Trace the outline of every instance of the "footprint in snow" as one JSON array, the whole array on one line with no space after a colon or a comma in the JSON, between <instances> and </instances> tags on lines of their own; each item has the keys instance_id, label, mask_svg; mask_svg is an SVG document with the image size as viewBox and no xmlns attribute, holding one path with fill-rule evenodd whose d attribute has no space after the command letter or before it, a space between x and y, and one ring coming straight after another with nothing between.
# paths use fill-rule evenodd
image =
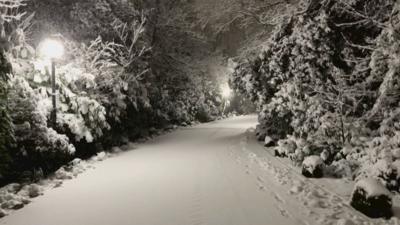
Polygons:
<instances>
[{"instance_id":1,"label":"footprint in snow","mask_svg":"<svg viewBox=\"0 0 400 225\"><path fill-rule=\"evenodd\" d=\"M316 199L312 199L307 202L305 203L309 206L315 208L321 208L322 202L320 200Z\"/></svg>"},{"instance_id":2,"label":"footprint in snow","mask_svg":"<svg viewBox=\"0 0 400 225\"><path fill-rule=\"evenodd\" d=\"M330 202L334 203L338 203L342 202L342 198L341 200L340 198L336 196L332 196L330 199Z\"/></svg>"},{"instance_id":3,"label":"footprint in snow","mask_svg":"<svg viewBox=\"0 0 400 225\"><path fill-rule=\"evenodd\" d=\"M339 212L333 212L329 214L328 213L328 217L332 219L337 220L341 218L341 216Z\"/></svg>"},{"instance_id":4,"label":"footprint in snow","mask_svg":"<svg viewBox=\"0 0 400 225\"><path fill-rule=\"evenodd\" d=\"M279 195L275 194L274 193L274 197L278 202L282 203L286 203L285 202Z\"/></svg>"},{"instance_id":5,"label":"footprint in snow","mask_svg":"<svg viewBox=\"0 0 400 225\"><path fill-rule=\"evenodd\" d=\"M289 218L290 216L291 215L287 212L289 211L287 211L281 207L278 207L278 209L280 212L282 216Z\"/></svg>"},{"instance_id":6,"label":"footprint in snow","mask_svg":"<svg viewBox=\"0 0 400 225\"><path fill-rule=\"evenodd\" d=\"M331 225L332 223L332 221L330 221L326 218L323 217L317 220L317 224Z\"/></svg>"},{"instance_id":7,"label":"footprint in snow","mask_svg":"<svg viewBox=\"0 0 400 225\"><path fill-rule=\"evenodd\" d=\"M289 191L290 194L299 194L303 190L301 186L298 186L296 185L292 187Z\"/></svg>"},{"instance_id":8,"label":"footprint in snow","mask_svg":"<svg viewBox=\"0 0 400 225\"><path fill-rule=\"evenodd\" d=\"M316 190L312 190L308 193L308 197L311 198L315 197L318 198L323 198L327 196L322 195L324 194Z\"/></svg>"},{"instance_id":9,"label":"footprint in snow","mask_svg":"<svg viewBox=\"0 0 400 225\"><path fill-rule=\"evenodd\" d=\"M340 219L338 220L336 225L355 225L355 223L352 223L354 222L348 219Z\"/></svg>"},{"instance_id":10,"label":"footprint in snow","mask_svg":"<svg viewBox=\"0 0 400 225\"><path fill-rule=\"evenodd\" d=\"M287 183L287 181L280 179L278 179L278 183L281 185L286 185Z\"/></svg>"},{"instance_id":11,"label":"footprint in snow","mask_svg":"<svg viewBox=\"0 0 400 225\"><path fill-rule=\"evenodd\" d=\"M294 183L294 185L299 186L304 186L304 182L296 180L292 183Z\"/></svg>"}]
</instances>

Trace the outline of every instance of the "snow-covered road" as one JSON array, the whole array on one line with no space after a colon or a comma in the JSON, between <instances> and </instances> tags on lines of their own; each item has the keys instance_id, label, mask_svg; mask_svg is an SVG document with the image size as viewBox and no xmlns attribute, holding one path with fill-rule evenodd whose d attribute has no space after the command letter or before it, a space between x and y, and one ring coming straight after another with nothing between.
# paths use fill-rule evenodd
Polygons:
<instances>
[{"instance_id":1,"label":"snow-covered road","mask_svg":"<svg viewBox=\"0 0 400 225\"><path fill-rule=\"evenodd\" d=\"M256 116L244 116L188 128L183 128L143 144L138 145L137 149L125 152L117 156L95 164L96 168L80 175L75 179L65 182L62 187L50 190L30 204L0 220L0 224L17 225L268 225L335 224L351 221L355 224L381 223L384 221L370 221L347 206L344 198L346 193L341 194L322 186L327 183L308 182L296 172L271 156L254 138L249 128L256 126ZM385 224L396 224L394 219Z\"/></svg>"}]
</instances>

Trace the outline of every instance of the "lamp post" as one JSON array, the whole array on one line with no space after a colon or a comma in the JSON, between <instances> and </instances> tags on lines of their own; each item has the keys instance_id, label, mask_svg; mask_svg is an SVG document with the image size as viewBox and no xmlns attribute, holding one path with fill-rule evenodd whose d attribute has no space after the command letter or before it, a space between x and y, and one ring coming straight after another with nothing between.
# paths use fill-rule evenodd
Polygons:
<instances>
[{"instance_id":1,"label":"lamp post","mask_svg":"<svg viewBox=\"0 0 400 225\"><path fill-rule=\"evenodd\" d=\"M225 112L228 103L230 98L231 98L232 92L231 88L227 85L225 85L221 87L221 92L222 96L224 99L224 103L223 112Z\"/></svg>"},{"instance_id":2,"label":"lamp post","mask_svg":"<svg viewBox=\"0 0 400 225\"><path fill-rule=\"evenodd\" d=\"M61 58L63 56L64 52L64 48L63 44L59 41L55 39L45 39L39 46L39 52L40 56L44 58L45 60L49 60L51 64L51 71L52 99L52 103L53 109L51 113L51 117L50 119L52 123L53 128L55 128L57 123L57 109L56 96L57 94L55 77L56 73L56 60Z\"/></svg>"}]
</instances>

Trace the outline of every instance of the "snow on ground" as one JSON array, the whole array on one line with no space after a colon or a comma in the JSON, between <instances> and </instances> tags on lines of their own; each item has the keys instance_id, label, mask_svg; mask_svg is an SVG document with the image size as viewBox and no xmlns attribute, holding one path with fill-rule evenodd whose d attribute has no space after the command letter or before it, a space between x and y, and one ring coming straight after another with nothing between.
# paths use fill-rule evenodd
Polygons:
<instances>
[{"instance_id":1,"label":"snow on ground","mask_svg":"<svg viewBox=\"0 0 400 225\"><path fill-rule=\"evenodd\" d=\"M317 180L304 178L300 173L300 168L294 167L283 159L272 157L272 150L268 150L255 140L254 129L257 120L255 116L244 116L181 129L135 146L135 150L124 152L106 160L98 162L95 169L88 170L76 178L64 182L61 187L47 190L44 195L34 199L32 203L0 220L0 224L17 225L108 225L112 224L125 225L253 225L277 225L382 224L398 224L399 220L395 218L388 221L382 220L370 220L347 205L353 185L350 181L326 178Z\"/></svg>"}]
</instances>

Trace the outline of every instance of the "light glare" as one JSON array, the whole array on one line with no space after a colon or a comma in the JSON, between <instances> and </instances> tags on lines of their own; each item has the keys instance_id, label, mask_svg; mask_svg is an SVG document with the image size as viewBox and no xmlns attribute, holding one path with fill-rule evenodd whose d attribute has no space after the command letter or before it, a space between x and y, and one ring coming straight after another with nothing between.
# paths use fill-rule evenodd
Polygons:
<instances>
[{"instance_id":1,"label":"light glare","mask_svg":"<svg viewBox=\"0 0 400 225\"><path fill-rule=\"evenodd\" d=\"M223 85L221 89L222 93L222 96L225 98L230 98L232 94L232 91L228 85L224 85L224 87Z\"/></svg>"},{"instance_id":2,"label":"light glare","mask_svg":"<svg viewBox=\"0 0 400 225\"><path fill-rule=\"evenodd\" d=\"M59 59L63 56L64 52L64 48L63 44L59 41L52 39L45 39L39 46L39 52L42 57L49 59Z\"/></svg>"}]
</instances>

